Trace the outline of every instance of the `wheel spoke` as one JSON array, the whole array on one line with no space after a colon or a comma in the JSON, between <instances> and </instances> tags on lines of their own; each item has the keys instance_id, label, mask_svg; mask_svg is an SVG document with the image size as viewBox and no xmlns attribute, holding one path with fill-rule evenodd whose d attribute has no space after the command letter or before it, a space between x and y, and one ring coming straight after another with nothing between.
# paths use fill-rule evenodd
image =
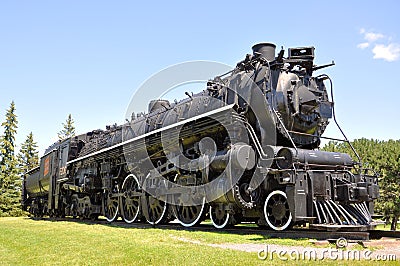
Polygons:
<instances>
[{"instance_id":1,"label":"wheel spoke","mask_svg":"<svg viewBox=\"0 0 400 266\"><path fill-rule=\"evenodd\" d=\"M222 207L224 206L214 206L216 207L210 206L209 215L210 213L210 218L212 222L214 227L220 229L225 227L228 225L230 218L230 214Z\"/></svg>"},{"instance_id":2,"label":"wheel spoke","mask_svg":"<svg viewBox=\"0 0 400 266\"><path fill-rule=\"evenodd\" d=\"M146 220L148 223L153 225L158 224L165 222L166 218L167 211L167 203L164 202L149 195L145 195L146 201L146 205L148 214L147 216L144 212Z\"/></svg>"},{"instance_id":3,"label":"wheel spoke","mask_svg":"<svg viewBox=\"0 0 400 266\"><path fill-rule=\"evenodd\" d=\"M126 177L123 183L121 192L123 193L122 200L122 216L125 222L130 223L131 223L137 220L139 216L140 210L140 196L133 196L135 191L136 192L140 192L140 188L138 180L133 174L131 174Z\"/></svg>"},{"instance_id":4,"label":"wheel spoke","mask_svg":"<svg viewBox=\"0 0 400 266\"><path fill-rule=\"evenodd\" d=\"M205 205L205 199L204 197L201 205L191 206L185 206L183 202L179 202L180 200L178 197L175 201L176 205L173 206L174 214L175 216L178 220L183 226L188 227L193 226L201 222L204 215Z\"/></svg>"},{"instance_id":5,"label":"wheel spoke","mask_svg":"<svg viewBox=\"0 0 400 266\"><path fill-rule=\"evenodd\" d=\"M289 227L292 221L292 217L286 195L283 191L277 190L270 193L267 198L264 205L264 215L267 223L272 229L277 230L284 230Z\"/></svg>"},{"instance_id":6,"label":"wheel spoke","mask_svg":"<svg viewBox=\"0 0 400 266\"><path fill-rule=\"evenodd\" d=\"M118 199L113 197L112 198L110 194L108 194L105 199L105 215L108 222L112 222L115 220L116 220L118 213Z\"/></svg>"}]
</instances>

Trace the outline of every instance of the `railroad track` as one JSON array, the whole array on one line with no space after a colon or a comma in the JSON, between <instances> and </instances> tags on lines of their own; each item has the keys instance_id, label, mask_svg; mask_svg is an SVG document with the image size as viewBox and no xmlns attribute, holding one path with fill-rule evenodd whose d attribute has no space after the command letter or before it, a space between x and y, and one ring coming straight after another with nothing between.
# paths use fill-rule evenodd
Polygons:
<instances>
[{"instance_id":1,"label":"railroad track","mask_svg":"<svg viewBox=\"0 0 400 266\"><path fill-rule=\"evenodd\" d=\"M210 224L200 224L200 225L187 228L182 226L178 223L172 222L168 224L158 225L154 226L146 223L136 223L128 224L122 221L118 220L111 223L108 222L104 219L99 219L95 221L63 218L43 218L40 220L59 221L72 221L87 224L99 224L107 226L114 226L128 228L137 228L141 229L152 228L157 228L171 230L199 231L208 232L217 232L241 235L254 234L261 235L267 239L270 238L283 238L298 239L307 238L319 240L336 240L340 238L344 238L350 241L367 241L373 239L379 239L383 237L390 238L396 238L400 239L400 232L378 230L360 231L325 231L308 229L296 228L291 230L279 231L253 227L243 224L230 228L226 228L217 230Z\"/></svg>"}]
</instances>

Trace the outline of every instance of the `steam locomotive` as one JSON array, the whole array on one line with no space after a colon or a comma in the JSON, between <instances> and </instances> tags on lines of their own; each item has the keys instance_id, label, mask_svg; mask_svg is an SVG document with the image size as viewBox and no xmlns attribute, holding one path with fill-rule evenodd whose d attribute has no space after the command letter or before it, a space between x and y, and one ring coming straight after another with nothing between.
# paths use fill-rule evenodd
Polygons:
<instances>
[{"instance_id":1,"label":"steam locomotive","mask_svg":"<svg viewBox=\"0 0 400 266\"><path fill-rule=\"evenodd\" d=\"M287 57L283 49L276 55L276 45L269 43L260 43L252 47L253 53L248 55L231 71L208 81L206 89L196 94L187 94L188 98L172 103L162 99L150 101L148 108L148 113L131 117L125 124L109 126L104 130L96 130L60 141L49 147L40 161L40 166L28 172L24 177L22 201L24 208L36 217L48 216L59 217L71 216L83 219L96 219L102 215L111 223L120 217L127 223L143 221L154 225L176 220L188 228L209 218L217 229L243 222L251 222L277 230L284 230L294 225L308 225L313 228L326 229L331 227L364 230L372 226L373 202L378 196L377 176L365 170L359 161L353 161L349 154L318 150L324 130L334 116L334 106L324 82L328 80L332 92L332 81L326 74L314 76L312 72L334 64L314 66L314 47L289 48Z\"/></svg>"}]
</instances>

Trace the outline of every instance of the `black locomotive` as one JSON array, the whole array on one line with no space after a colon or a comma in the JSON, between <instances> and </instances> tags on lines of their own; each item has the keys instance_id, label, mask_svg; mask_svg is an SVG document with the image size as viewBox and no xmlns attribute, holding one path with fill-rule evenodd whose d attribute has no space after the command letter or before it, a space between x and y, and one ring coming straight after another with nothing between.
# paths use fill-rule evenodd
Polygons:
<instances>
[{"instance_id":1,"label":"black locomotive","mask_svg":"<svg viewBox=\"0 0 400 266\"><path fill-rule=\"evenodd\" d=\"M121 216L125 222L146 221L152 224L164 223L176 219L184 226L192 226L209 217L216 229L242 222L252 222L278 230L283 230L293 225L306 225L317 228L352 228L364 230L372 225L373 200L378 197L377 176L363 169L360 162L354 162L348 154L322 151L318 148L329 119L334 118L333 100L329 98L324 82L328 80L332 91L332 82L327 75L312 76L314 71L332 65L314 66L314 47L289 48L286 58L282 49L276 56L274 44L262 43L253 46L253 55L249 54L230 72L209 81L205 90L174 103L163 100L155 100L149 103L148 113L138 116L132 115L131 121L121 125L108 126L106 130L96 130L58 142L49 147L40 161L40 166L27 173L23 182L23 205L32 215L40 217L45 215L57 217L71 216L87 219L105 216L110 223Z\"/></svg>"}]
</instances>

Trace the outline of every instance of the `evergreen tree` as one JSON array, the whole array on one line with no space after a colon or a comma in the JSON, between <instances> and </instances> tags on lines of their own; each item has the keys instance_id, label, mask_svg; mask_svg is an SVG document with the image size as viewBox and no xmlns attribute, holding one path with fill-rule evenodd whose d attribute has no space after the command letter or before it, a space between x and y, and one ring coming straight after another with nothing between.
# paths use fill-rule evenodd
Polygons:
<instances>
[{"instance_id":1,"label":"evergreen tree","mask_svg":"<svg viewBox=\"0 0 400 266\"><path fill-rule=\"evenodd\" d=\"M3 178L3 173L1 163L3 161L2 157L3 159L3 148L2 150L3 142L3 138L0 134L0 194L1 192L2 187L4 176ZM1 217L1 212L0 215Z\"/></svg>"},{"instance_id":2,"label":"evergreen tree","mask_svg":"<svg viewBox=\"0 0 400 266\"><path fill-rule=\"evenodd\" d=\"M18 161L20 170L22 174L23 174L32 169L38 166L38 153L37 148L38 148L37 144L33 139L33 135L31 131L30 133L27 137L24 143L22 143L21 148L18 155Z\"/></svg>"},{"instance_id":3,"label":"evergreen tree","mask_svg":"<svg viewBox=\"0 0 400 266\"><path fill-rule=\"evenodd\" d=\"M3 178L3 182L0 194L0 216L19 216L23 214L21 206L21 182L20 173L17 167L17 162L14 157L13 160L7 163L9 165L8 169L9 169L7 173L3 172L1 174Z\"/></svg>"},{"instance_id":4,"label":"evergreen tree","mask_svg":"<svg viewBox=\"0 0 400 266\"><path fill-rule=\"evenodd\" d=\"M9 109L7 110L6 115L6 121L5 121L0 125L4 127L4 134L1 139L2 139L0 150L1 154L2 154L0 163L1 169L4 173L7 169L5 168L8 166L5 162L10 162L14 156L15 144L15 138L17 126L17 117L15 113L15 104L13 100L12 102Z\"/></svg>"},{"instance_id":5,"label":"evergreen tree","mask_svg":"<svg viewBox=\"0 0 400 266\"><path fill-rule=\"evenodd\" d=\"M63 131L62 129L58 134L58 135L60 141L73 136L75 135L74 119L73 121L71 114L69 114L67 119L66 122L67 123L62 123L63 127Z\"/></svg>"},{"instance_id":6,"label":"evergreen tree","mask_svg":"<svg viewBox=\"0 0 400 266\"><path fill-rule=\"evenodd\" d=\"M4 177L1 165L0 166L0 217L4 216L2 208L3 202L2 196L3 192L3 183ZM0 162L2 162L2 154L3 138L4 137L0 136Z\"/></svg>"},{"instance_id":7,"label":"evergreen tree","mask_svg":"<svg viewBox=\"0 0 400 266\"><path fill-rule=\"evenodd\" d=\"M0 148L1 155L0 170L1 181L0 192L0 215L5 216L20 215L22 212L20 203L21 191L21 181L18 167L17 166L17 161L15 155L15 138L17 126L17 117L15 113L15 105L13 101L6 113L6 120L0 125L4 127L4 133L1 139Z\"/></svg>"}]
</instances>

